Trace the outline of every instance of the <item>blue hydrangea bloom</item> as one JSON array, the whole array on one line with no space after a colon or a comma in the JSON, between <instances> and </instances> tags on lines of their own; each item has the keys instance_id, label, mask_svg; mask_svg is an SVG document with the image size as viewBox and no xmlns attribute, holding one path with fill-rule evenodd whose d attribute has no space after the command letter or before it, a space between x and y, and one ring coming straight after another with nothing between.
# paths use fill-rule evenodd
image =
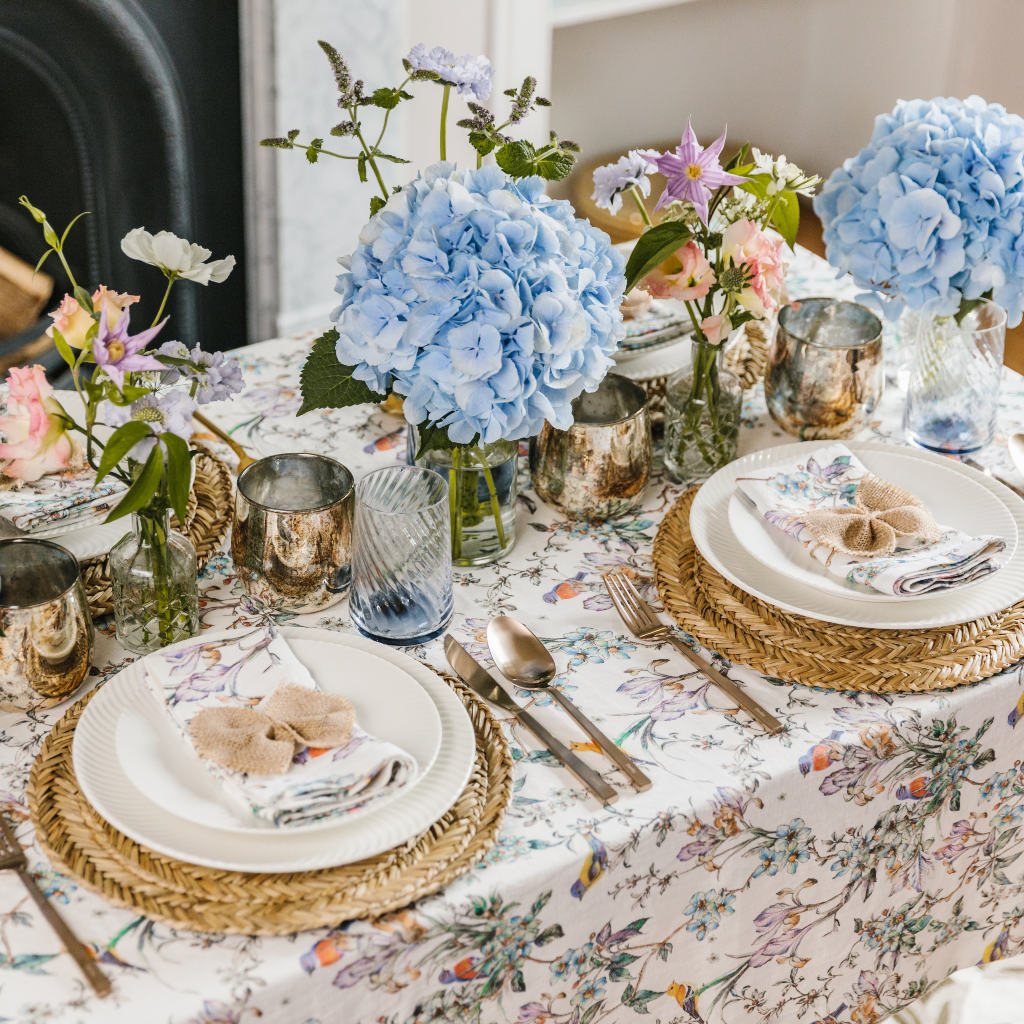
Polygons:
<instances>
[{"instance_id":1,"label":"blue hydrangea bloom","mask_svg":"<svg viewBox=\"0 0 1024 1024\"><path fill-rule=\"evenodd\" d=\"M813 205L823 224L828 260L842 272L849 271L859 286L869 290L859 299L880 309L893 320L907 307L933 315L953 315L964 298L978 298L991 289L994 301L1007 310L1009 327L1021 322L1024 303L1024 119L974 95L963 101L952 98L898 102L892 114L878 116L870 144L831 175Z\"/></svg>"},{"instance_id":2,"label":"blue hydrangea bloom","mask_svg":"<svg viewBox=\"0 0 1024 1024\"><path fill-rule=\"evenodd\" d=\"M594 392L613 363L611 356L624 333L619 307L625 283L623 259L605 233L576 218L569 203L546 198L542 178L512 179L495 166L459 172L452 163L439 162L426 169L371 219L335 288L343 300L331 316L338 329L337 356L342 365L355 365L354 376L383 394L390 383L405 400L405 414L412 423L433 422L447 427L450 439L460 443L524 438L538 433L545 419L562 430L572 425L571 403L583 390Z\"/></svg>"}]
</instances>

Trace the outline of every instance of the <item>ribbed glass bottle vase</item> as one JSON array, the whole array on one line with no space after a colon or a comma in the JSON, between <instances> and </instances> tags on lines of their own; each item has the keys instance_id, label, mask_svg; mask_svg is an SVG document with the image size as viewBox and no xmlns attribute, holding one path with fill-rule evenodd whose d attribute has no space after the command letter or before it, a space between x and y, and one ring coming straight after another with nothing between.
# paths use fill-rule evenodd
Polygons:
<instances>
[{"instance_id":1,"label":"ribbed glass bottle vase","mask_svg":"<svg viewBox=\"0 0 1024 1024\"><path fill-rule=\"evenodd\" d=\"M439 635L449 624L453 611L452 565L447 482L435 472L410 466L384 468L367 475L356 485L350 613L353 622L362 634L386 644L406 646L425 642Z\"/></svg>"}]
</instances>

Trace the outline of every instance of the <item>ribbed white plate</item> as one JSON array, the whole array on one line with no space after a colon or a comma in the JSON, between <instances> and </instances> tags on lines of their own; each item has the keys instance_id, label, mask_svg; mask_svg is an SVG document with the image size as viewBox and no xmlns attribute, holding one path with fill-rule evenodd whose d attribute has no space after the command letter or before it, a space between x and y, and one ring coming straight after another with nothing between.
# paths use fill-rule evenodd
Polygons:
<instances>
[{"instance_id":1,"label":"ribbed white plate","mask_svg":"<svg viewBox=\"0 0 1024 1024\"><path fill-rule=\"evenodd\" d=\"M1018 542L1017 529L1010 511L998 497L971 479L965 479L947 466L935 466L898 451L870 455L875 464L875 472L886 479L896 481L925 504L940 524L958 529L969 536L998 536L1006 540L1006 548L997 556L1004 564L1012 557ZM950 593L942 590L903 596L883 592L865 584L852 583L828 571L823 563L812 556L801 542L766 521L754 505L737 487L733 492L728 508L730 527L747 552L770 569L832 596L875 603L901 603L941 599ZM958 596L969 587L980 586L988 577L957 588ZM763 471L768 476L782 466L781 462Z\"/></svg>"},{"instance_id":2,"label":"ribbed white plate","mask_svg":"<svg viewBox=\"0 0 1024 1024\"><path fill-rule=\"evenodd\" d=\"M742 590L782 609L816 619L867 628L900 629L938 628L970 621L1002 610L1024 597L1024 546L1016 543L1024 528L1024 502L1006 487L979 472L946 457L927 452L875 442L844 442L872 472L906 485L900 473L907 465L896 460L907 459L951 472L950 487L964 480L980 486L1004 505L1013 521L1016 535L1006 538L1014 553L1000 571L971 587L954 590L928 601L899 601L880 603L827 594L793 578L792 572L777 572L753 558L734 533L729 521L729 506L738 476L760 473L782 463L804 457L822 446L823 442L813 441L764 449L741 458L718 471L700 489L690 511L690 530L698 550L713 567Z\"/></svg>"},{"instance_id":3,"label":"ribbed white plate","mask_svg":"<svg viewBox=\"0 0 1024 1024\"><path fill-rule=\"evenodd\" d=\"M184 861L213 868L251 872L285 872L315 870L354 862L395 847L429 826L451 807L467 782L475 759L475 739L472 724L460 700L441 678L424 665L395 650L360 637L314 628L280 627L281 634L288 640L316 640L338 646L337 679L348 677L345 648L369 653L404 670L423 687L440 717L442 741L435 761L416 786L365 816L310 833L276 829L243 834L203 825L172 815L141 793L133 784L120 764L115 747L118 720L124 710L144 708L139 699L152 700L135 662L110 679L87 706L76 728L72 754L76 775L85 796L99 813L124 834L153 850ZM360 679L372 699L373 677ZM332 689L331 680L317 679L322 688ZM303 660L298 644L295 653Z\"/></svg>"},{"instance_id":4,"label":"ribbed white plate","mask_svg":"<svg viewBox=\"0 0 1024 1024\"><path fill-rule=\"evenodd\" d=\"M414 758L417 768L406 785L346 813L345 821L351 822L372 813L401 796L422 779L438 755L442 740L441 722L437 709L423 687L402 667L378 658L376 654L352 648L345 655L345 674L338 673L338 645L324 641L298 638L289 640L292 650L324 691L342 695L352 703L358 723L366 732L396 745ZM140 687L135 687L131 706L123 708L116 729L116 749L121 766L137 789L167 811L195 823L234 832L263 833L277 828L229 797L155 700ZM290 833L312 832L334 827L338 820L329 819L288 827ZM143 661L135 663L141 672Z\"/></svg>"}]
</instances>

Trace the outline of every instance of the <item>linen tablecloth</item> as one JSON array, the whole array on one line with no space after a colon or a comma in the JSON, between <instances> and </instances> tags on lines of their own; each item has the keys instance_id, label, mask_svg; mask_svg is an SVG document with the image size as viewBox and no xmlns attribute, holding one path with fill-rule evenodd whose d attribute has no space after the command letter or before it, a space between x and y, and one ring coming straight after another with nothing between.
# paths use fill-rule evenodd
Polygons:
<instances>
[{"instance_id":1,"label":"linen tablecloth","mask_svg":"<svg viewBox=\"0 0 1024 1024\"><path fill-rule=\"evenodd\" d=\"M0 804L29 850L30 869L115 982L115 995L96 1000L12 874L0 878L0 1022L231 1024L418 1024L429 1021L535 1024L624 1024L645 1013L651 1021L875 1022L931 989L953 969L1009 956L1024 948L1024 779L1018 718L1024 710L1020 665L982 684L926 695L843 694L791 685L736 666L729 673L788 725L787 733L771 738L728 704L667 645L639 642L626 633L601 586L601 572L621 567L652 600L651 546L659 521L683 490L657 471L641 513L602 526L568 522L525 490L519 499L516 549L499 565L456 571L454 636L487 663L484 629L494 613L514 614L544 639L559 665L558 684L641 764L655 785L637 795L547 698L538 711L621 791L619 803L605 810L518 725L506 725L516 767L515 794L497 844L481 865L438 895L383 919L274 939L201 935L169 928L111 906L53 869L34 842L24 794L32 759L65 706L36 715L0 713ZM249 384L240 401L203 410L262 454L300 450L329 453L360 474L404 459L404 424L370 406L296 417L299 370L312 335L261 343L235 353ZM203 627L260 622L263 614L246 600L225 554L201 573ZM1024 380L1005 372L1000 439L977 457L1020 484L1005 455L1004 436L1024 422ZM792 296L855 292L819 259L800 251L789 276ZM792 441L768 419L760 389L747 393L740 453ZM100 621L90 686L101 684L131 659L115 641L110 618ZM867 436L898 443L902 393L890 387ZM350 632L347 603L290 622ZM439 640L408 653L444 669Z\"/></svg>"}]
</instances>

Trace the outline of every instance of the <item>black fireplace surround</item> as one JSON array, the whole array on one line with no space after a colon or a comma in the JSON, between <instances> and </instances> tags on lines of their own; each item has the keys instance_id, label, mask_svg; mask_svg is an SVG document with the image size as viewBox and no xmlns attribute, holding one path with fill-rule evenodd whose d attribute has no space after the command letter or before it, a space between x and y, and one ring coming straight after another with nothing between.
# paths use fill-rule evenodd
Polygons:
<instances>
[{"instance_id":1,"label":"black fireplace surround","mask_svg":"<svg viewBox=\"0 0 1024 1024\"><path fill-rule=\"evenodd\" d=\"M92 211L74 226L68 242L68 261L79 282L91 290L99 283L144 297L132 310L132 333L150 325L166 283L160 271L124 256L119 241L132 227L171 231L211 250L215 260L233 253L238 263L226 282L205 287L184 281L174 286L168 307L173 317L158 340L176 339L211 350L224 350L246 344L246 321L238 0L0 0L0 245L34 264L46 247L39 227L17 201L25 193L59 231L81 210ZM53 305L70 286L54 255L49 257L44 269L57 279Z\"/></svg>"}]
</instances>

